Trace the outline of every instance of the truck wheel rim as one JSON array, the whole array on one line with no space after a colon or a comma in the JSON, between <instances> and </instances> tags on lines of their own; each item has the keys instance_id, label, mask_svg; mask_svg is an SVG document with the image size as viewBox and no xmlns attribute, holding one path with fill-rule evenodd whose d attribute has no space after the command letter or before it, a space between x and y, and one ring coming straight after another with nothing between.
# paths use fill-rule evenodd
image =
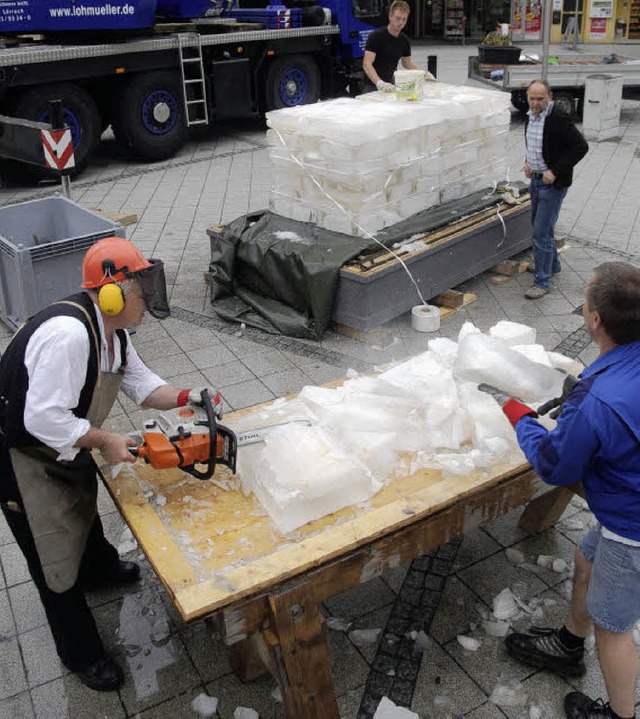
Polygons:
<instances>
[{"instance_id":1,"label":"truck wheel rim","mask_svg":"<svg viewBox=\"0 0 640 719\"><path fill-rule=\"evenodd\" d=\"M82 134L82 125L76 114L65 106L63 109L63 122L71 131L73 148L76 148L80 142ZM51 123L50 112L48 109L41 113L36 119L37 122Z\"/></svg>"},{"instance_id":2,"label":"truck wheel rim","mask_svg":"<svg viewBox=\"0 0 640 719\"><path fill-rule=\"evenodd\" d=\"M159 90L148 94L144 100L142 107L142 121L146 130L155 135L164 135L170 132L175 127L178 116L178 104L175 97L169 91Z\"/></svg>"},{"instance_id":3,"label":"truck wheel rim","mask_svg":"<svg viewBox=\"0 0 640 719\"><path fill-rule=\"evenodd\" d=\"M308 90L307 78L304 72L297 68L294 68L287 71L282 77L280 83L280 97L283 103L287 106L295 106L303 103L306 98Z\"/></svg>"}]
</instances>

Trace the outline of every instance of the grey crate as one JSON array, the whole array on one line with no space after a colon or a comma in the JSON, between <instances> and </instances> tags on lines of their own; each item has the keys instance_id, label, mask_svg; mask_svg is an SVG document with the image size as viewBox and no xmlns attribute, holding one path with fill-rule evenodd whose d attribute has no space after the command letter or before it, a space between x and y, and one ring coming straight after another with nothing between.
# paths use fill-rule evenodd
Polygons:
<instances>
[{"instance_id":1,"label":"grey crate","mask_svg":"<svg viewBox=\"0 0 640 719\"><path fill-rule=\"evenodd\" d=\"M82 259L87 249L99 239L112 236L126 237L124 228L119 224L96 214L61 196L53 196L0 208L0 319L15 328L46 306L79 289L82 277Z\"/></svg>"},{"instance_id":2,"label":"grey crate","mask_svg":"<svg viewBox=\"0 0 640 719\"><path fill-rule=\"evenodd\" d=\"M479 274L494 265L531 246L530 206L527 204L505 218L506 234L498 218L481 223L445 241L437 242L412 256L407 258L406 263L419 286L423 296L427 300ZM335 322L362 331L369 331L403 314L420 302L414 286L398 261L364 275L351 272L343 267L340 271L338 286L332 317Z\"/></svg>"}]
</instances>

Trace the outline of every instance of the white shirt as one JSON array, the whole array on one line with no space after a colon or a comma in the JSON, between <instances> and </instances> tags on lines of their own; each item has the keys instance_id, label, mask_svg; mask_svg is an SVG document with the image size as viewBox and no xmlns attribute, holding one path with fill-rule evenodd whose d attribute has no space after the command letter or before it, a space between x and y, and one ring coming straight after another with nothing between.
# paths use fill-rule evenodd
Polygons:
<instances>
[{"instance_id":1,"label":"white shirt","mask_svg":"<svg viewBox=\"0 0 640 719\"><path fill-rule=\"evenodd\" d=\"M33 333L26 347L24 361L29 377L29 385L25 400L24 424L27 431L46 445L59 452L58 460L73 460L79 451L75 445L78 439L88 432L91 426L88 420L76 417L71 410L77 406L85 382L90 353L90 339L84 324L78 319L68 316L59 316L46 321ZM127 365L123 376L122 391L139 406L155 389L167 383L145 365L129 341L127 347ZM100 311L96 307L101 343L101 372L115 372L119 369L121 355L120 342L115 332L113 338L114 362L109 367L109 356L103 321Z\"/></svg>"}]
</instances>

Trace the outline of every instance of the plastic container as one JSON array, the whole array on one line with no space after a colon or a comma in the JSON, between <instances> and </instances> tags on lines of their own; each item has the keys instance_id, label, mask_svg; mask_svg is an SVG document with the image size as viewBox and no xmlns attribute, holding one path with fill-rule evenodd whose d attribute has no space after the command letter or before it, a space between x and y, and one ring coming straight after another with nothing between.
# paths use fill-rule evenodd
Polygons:
<instances>
[{"instance_id":1,"label":"plastic container","mask_svg":"<svg viewBox=\"0 0 640 719\"><path fill-rule=\"evenodd\" d=\"M0 319L15 328L46 306L79 289L82 276L81 267L82 259L87 249L98 240L110 236L126 237L122 226L81 207L65 197L56 196L0 207Z\"/></svg>"},{"instance_id":2,"label":"plastic container","mask_svg":"<svg viewBox=\"0 0 640 719\"><path fill-rule=\"evenodd\" d=\"M424 81L424 72L420 70L397 70L394 74L394 82L396 89L396 99L402 101L417 101L423 96L422 89Z\"/></svg>"}]
</instances>

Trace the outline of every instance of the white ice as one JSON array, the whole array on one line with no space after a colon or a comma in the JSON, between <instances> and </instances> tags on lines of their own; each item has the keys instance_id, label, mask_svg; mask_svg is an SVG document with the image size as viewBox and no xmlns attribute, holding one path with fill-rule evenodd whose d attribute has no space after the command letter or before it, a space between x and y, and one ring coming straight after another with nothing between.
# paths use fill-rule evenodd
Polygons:
<instances>
[{"instance_id":1,"label":"white ice","mask_svg":"<svg viewBox=\"0 0 640 719\"><path fill-rule=\"evenodd\" d=\"M280 424L268 434L265 442L241 448L238 455L239 476L244 493L253 493L282 534L348 506L366 502L392 478L425 469L441 470L444 476L465 476L477 470L486 471L498 463L514 464L523 460L514 431L497 402L477 387L478 382L494 383L526 401L531 398L541 401L560 392L565 375L546 365L546 353L539 364L527 358L500 339L482 333L472 323L464 323L457 342L441 338L429 342L427 351L391 366L378 374L362 376L352 371L346 381L338 387L305 386L294 400L278 400L272 405L228 422L235 431ZM517 324L519 342L528 334L525 327ZM524 558L507 549L514 563L524 563ZM306 419L308 426L290 421Z\"/></svg>"},{"instance_id":2,"label":"white ice","mask_svg":"<svg viewBox=\"0 0 640 719\"><path fill-rule=\"evenodd\" d=\"M218 699L203 692L196 696L191 703L191 706L194 712L199 716L205 719L212 717L214 717L217 711Z\"/></svg>"},{"instance_id":3,"label":"white ice","mask_svg":"<svg viewBox=\"0 0 640 719\"><path fill-rule=\"evenodd\" d=\"M380 701L374 715L373 719L420 719L418 715L408 709L398 706L392 701L388 697L384 696Z\"/></svg>"}]
</instances>

